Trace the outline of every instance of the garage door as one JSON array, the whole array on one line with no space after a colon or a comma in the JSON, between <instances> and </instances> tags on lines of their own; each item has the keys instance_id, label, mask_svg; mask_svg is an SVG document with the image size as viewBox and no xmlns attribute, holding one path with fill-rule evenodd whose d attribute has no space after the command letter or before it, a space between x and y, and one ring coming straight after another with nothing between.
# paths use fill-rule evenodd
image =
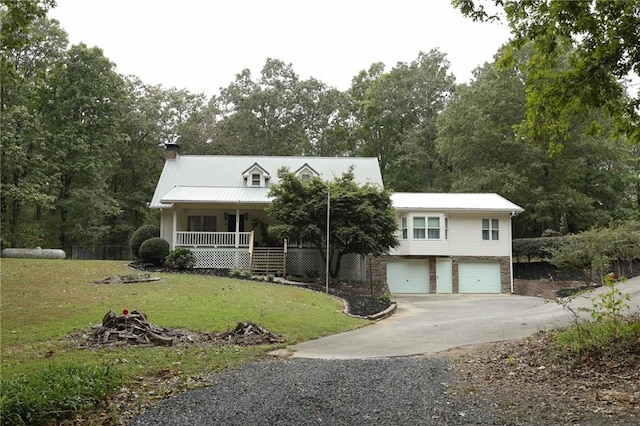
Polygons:
<instances>
[{"instance_id":1,"label":"garage door","mask_svg":"<svg viewBox=\"0 0 640 426\"><path fill-rule=\"evenodd\" d=\"M458 271L459 273L459 293L501 293L500 272L500 266L499 262L460 262Z\"/></svg>"},{"instance_id":2,"label":"garage door","mask_svg":"<svg viewBox=\"0 0 640 426\"><path fill-rule=\"evenodd\" d=\"M390 292L395 294L404 293L429 293L429 265L426 260L422 261L395 261L387 263L387 280Z\"/></svg>"}]
</instances>

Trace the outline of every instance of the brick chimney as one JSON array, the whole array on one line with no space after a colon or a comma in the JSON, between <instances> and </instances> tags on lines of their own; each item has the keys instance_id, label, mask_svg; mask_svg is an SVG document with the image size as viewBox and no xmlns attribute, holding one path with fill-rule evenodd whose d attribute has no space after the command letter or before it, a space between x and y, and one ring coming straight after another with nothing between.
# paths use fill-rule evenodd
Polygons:
<instances>
[{"instance_id":1,"label":"brick chimney","mask_svg":"<svg viewBox=\"0 0 640 426\"><path fill-rule=\"evenodd\" d=\"M165 143L165 160L173 160L177 159L180 151L180 146L176 143Z\"/></svg>"}]
</instances>

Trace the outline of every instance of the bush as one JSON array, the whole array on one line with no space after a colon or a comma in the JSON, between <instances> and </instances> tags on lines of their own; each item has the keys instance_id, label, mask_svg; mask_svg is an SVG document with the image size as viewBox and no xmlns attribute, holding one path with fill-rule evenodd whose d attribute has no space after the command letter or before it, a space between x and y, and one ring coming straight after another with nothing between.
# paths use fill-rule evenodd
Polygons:
<instances>
[{"instance_id":1,"label":"bush","mask_svg":"<svg viewBox=\"0 0 640 426\"><path fill-rule=\"evenodd\" d=\"M190 270L194 268L195 264L195 257L192 251L186 248L176 248L167 256L166 261L166 266L174 269L183 270Z\"/></svg>"},{"instance_id":2,"label":"bush","mask_svg":"<svg viewBox=\"0 0 640 426\"><path fill-rule=\"evenodd\" d=\"M135 230L130 240L130 245L132 253L135 258L140 258L139 250L143 242L151 238L160 236L160 228L156 225L144 225Z\"/></svg>"},{"instance_id":3,"label":"bush","mask_svg":"<svg viewBox=\"0 0 640 426\"><path fill-rule=\"evenodd\" d=\"M4 425L41 424L59 424L63 421L69 419L86 410L97 408L106 403L108 398L118 390L122 383L122 377L108 367L68 366L64 367L52 367L23 376L6 378L2 377L1 384L2 392L0 410L0 423Z\"/></svg>"},{"instance_id":4,"label":"bush","mask_svg":"<svg viewBox=\"0 0 640 426\"><path fill-rule=\"evenodd\" d=\"M150 263L158 266L162 266L170 252L170 244L165 240L159 237L156 237L145 240L141 245L139 249L139 257L143 262Z\"/></svg>"}]
</instances>

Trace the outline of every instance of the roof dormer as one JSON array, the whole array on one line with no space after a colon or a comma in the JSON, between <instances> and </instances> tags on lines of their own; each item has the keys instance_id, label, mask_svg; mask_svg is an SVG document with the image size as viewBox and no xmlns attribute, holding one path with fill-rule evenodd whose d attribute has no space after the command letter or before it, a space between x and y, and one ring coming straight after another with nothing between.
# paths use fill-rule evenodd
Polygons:
<instances>
[{"instance_id":1,"label":"roof dormer","mask_svg":"<svg viewBox=\"0 0 640 426\"><path fill-rule=\"evenodd\" d=\"M270 176L266 169L262 167L257 163L255 163L243 172L243 176L245 183L246 187L267 187Z\"/></svg>"},{"instance_id":2,"label":"roof dormer","mask_svg":"<svg viewBox=\"0 0 640 426\"><path fill-rule=\"evenodd\" d=\"M302 181L306 182L310 180L312 176L319 177L319 173L306 163L305 164L295 171L294 174L299 177Z\"/></svg>"}]
</instances>

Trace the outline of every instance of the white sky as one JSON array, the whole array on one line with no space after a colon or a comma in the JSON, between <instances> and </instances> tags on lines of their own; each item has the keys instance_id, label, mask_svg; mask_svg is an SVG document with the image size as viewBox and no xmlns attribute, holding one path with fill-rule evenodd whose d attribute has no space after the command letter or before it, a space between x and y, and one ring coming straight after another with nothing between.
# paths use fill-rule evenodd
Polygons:
<instances>
[{"instance_id":1,"label":"white sky","mask_svg":"<svg viewBox=\"0 0 640 426\"><path fill-rule=\"evenodd\" d=\"M243 69L249 68L256 80L267 58L279 59L292 64L293 69L303 80L311 76L341 90L346 90L357 73L375 62L383 62L389 71L397 62L410 62L416 59L419 52L437 48L446 54L458 82L469 82L474 68L492 60L497 50L509 37L508 27L494 23L475 23L453 8L448 0L166 0L57 0L57 7L49 11L49 17L57 20L67 33L71 44L83 43L103 49L105 56L115 63L119 73L138 76L143 82L214 95L223 87L227 87Z\"/></svg>"}]
</instances>

